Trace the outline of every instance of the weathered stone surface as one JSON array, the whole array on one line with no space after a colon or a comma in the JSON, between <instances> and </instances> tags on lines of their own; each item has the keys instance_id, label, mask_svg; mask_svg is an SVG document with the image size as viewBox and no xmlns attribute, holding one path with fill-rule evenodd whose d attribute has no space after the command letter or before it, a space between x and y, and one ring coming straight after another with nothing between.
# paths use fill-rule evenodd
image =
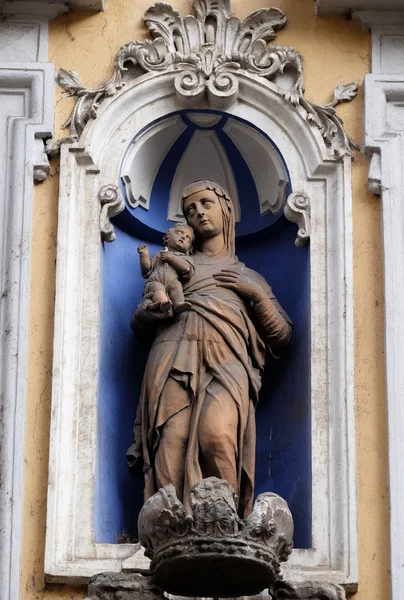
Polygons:
<instances>
[{"instance_id":1,"label":"weathered stone surface","mask_svg":"<svg viewBox=\"0 0 404 600\"><path fill-rule=\"evenodd\" d=\"M270 587L270 593L273 600L345 600L346 597L344 589L340 586L331 584L315 582L309 582L299 585L293 585L284 581L277 581Z\"/></svg>"},{"instance_id":2,"label":"weathered stone surface","mask_svg":"<svg viewBox=\"0 0 404 600\"><path fill-rule=\"evenodd\" d=\"M153 583L151 578L137 573L126 574L118 573L103 573L94 576L90 579L88 587L88 598L85 600L163 600L163 595L159 587Z\"/></svg>"}]
</instances>

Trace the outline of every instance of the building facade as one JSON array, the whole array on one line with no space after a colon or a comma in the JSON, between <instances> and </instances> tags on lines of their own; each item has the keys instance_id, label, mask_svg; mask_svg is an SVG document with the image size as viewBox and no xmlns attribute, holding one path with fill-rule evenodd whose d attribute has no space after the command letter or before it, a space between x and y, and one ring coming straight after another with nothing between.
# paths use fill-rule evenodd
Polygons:
<instances>
[{"instance_id":1,"label":"building facade","mask_svg":"<svg viewBox=\"0 0 404 600\"><path fill-rule=\"evenodd\" d=\"M59 69L78 72L84 90L97 90L112 76L118 50L130 41L151 38L142 18L150 6L143 1L108 0L105 7L94 3L4 2L0 27L0 102L4 144L1 156L3 170L2 288L1 293L2 434L1 539L2 599L86 598L86 581L92 573L120 569L134 554L133 544L118 544L116 533L132 521L113 521L111 515L119 511L108 490L114 485L107 450L103 475L96 471L95 462L100 461L96 395L100 380L91 350L110 337L99 338L97 303L104 292L100 285L115 269L107 252L126 252L131 270L132 246L120 245L120 224L113 218L119 211L99 196L101 186L117 184L116 169L124 168L134 194L151 193L153 181L136 169L136 160L142 165L141 151L121 166L133 135L154 125L172 115L189 129L189 117L199 111L231 120L223 134L216 122L209 135L194 125L191 134L211 152L214 136L243 136L239 149L250 169L260 202L268 183L261 174L273 168L288 189L308 196L312 211L292 215L293 237L305 226L311 238L310 255L296 254L302 272L311 264L307 343L312 361L308 367L311 404L306 414L311 458L300 463L290 454L293 468L311 474L308 512L316 545L299 525L301 539L287 575L297 581L309 570L311 579L321 579L321 570L356 599L404 599L403 549L400 541L404 520L401 446L404 414L400 401L404 381L401 366L401 271L403 263L401 191L404 179L402 151L404 72L404 8L401 1L341 1L281 0L273 5L287 16L287 25L276 31L276 44L295 48L304 59L304 98L320 111L332 101L332 91L340 84L358 83L358 94L348 94L336 109L357 149L343 153L345 137L334 147L305 116L302 108L291 107L277 97L275 86L289 85L280 79L262 87L258 74L240 79L238 99L207 102L206 96L179 101L172 93L170 77L143 70L123 89L115 90L110 99L101 97L99 113L78 136L62 145L61 158L46 158L44 141L70 133L62 128L74 106L74 98L64 98L53 77ZM259 1L232 1L232 12L241 21L263 6ZM280 158L261 163L265 140L270 139ZM190 151L171 160L198 174ZM242 181L228 176L228 186L238 189L242 225L243 221ZM289 286L282 287L282 273L298 277L293 270L278 271L280 293L288 302ZM190 1L171 3L183 15L194 14ZM101 212L105 250L95 250ZM175 141L166 140L167 151L158 160L159 170ZM154 157L162 147L157 136L154 147L144 146ZM105 515L111 528L96 528ZM263 135L258 141L243 125ZM112 242L109 217L118 237ZM113 404L107 420L121 409ZM237 165L230 160L229 172L237 173ZM305 503L302 490L295 506ZM223 159L219 151L212 168ZM295 450L301 456L308 445ZM184 181L180 171L177 186Z\"/></svg>"}]
</instances>

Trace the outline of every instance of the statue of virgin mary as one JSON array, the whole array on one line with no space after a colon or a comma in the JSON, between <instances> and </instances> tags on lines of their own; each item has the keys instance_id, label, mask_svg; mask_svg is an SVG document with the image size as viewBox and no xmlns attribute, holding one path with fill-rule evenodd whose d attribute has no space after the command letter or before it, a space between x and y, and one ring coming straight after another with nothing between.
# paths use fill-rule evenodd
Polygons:
<instances>
[{"instance_id":1,"label":"statue of virgin mary","mask_svg":"<svg viewBox=\"0 0 404 600\"><path fill-rule=\"evenodd\" d=\"M263 277L240 262L235 254L235 224L233 204L227 191L215 182L200 179L187 187L182 195L182 208L185 219L195 234L194 268L183 285L185 299L191 306L189 311L176 316L169 311L149 310L150 299L145 295L132 317L132 329L153 337L142 386L141 399L135 424L135 442L128 452L129 465L143 461L146 500L159 489L173 483L179 499L189 508L190 489L202 479L212 476L229 481L239 498L239 515L244 518L251 512L253 497L256 441L255 426L255 411L267 351L277 358L284 352L290 341L292 324Z\"/></svg>"}]
</instances>

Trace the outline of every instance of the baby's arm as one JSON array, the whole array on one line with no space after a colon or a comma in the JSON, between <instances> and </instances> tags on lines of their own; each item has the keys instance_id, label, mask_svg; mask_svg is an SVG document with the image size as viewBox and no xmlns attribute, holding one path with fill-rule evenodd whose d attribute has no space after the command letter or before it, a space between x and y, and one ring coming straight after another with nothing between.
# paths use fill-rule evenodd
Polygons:
<instances>
[{"instance_id":1,"label":"baby's arm","mask_svg":"<svg viewBox=\"0 0 404 600\"><path fill-rule=\"evenodd\" d=\"M184 259L179 256L172 253L172 252L168 251L168 252L161 253L161 258L162 262L166 262L170 264L174 268L177 273L179 277L184 278L188 277L190 275L192 268L190 262Z\"/></svg>"},{"instance_id":2,"label":"baby's arm","mask_svg":"<svg viewBox=\"0 0 404 600\"><path fill-rule=\"evenodd\" d=\"M147 277L152 268L148 247L144 244L142 244L138 246L138 251L139 255L141 272L143 277Z\"/></svg>"}]
</instances>

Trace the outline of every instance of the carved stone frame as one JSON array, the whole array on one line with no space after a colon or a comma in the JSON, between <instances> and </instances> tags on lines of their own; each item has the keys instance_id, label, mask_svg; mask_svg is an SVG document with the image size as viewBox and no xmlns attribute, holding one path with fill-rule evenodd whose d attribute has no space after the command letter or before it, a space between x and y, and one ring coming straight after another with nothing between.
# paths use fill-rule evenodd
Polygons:
<instances>
[{"instance_id":1,"label":"carved stone frame","mask_svg":"<svg viewBox=\"0 0 404 600\"><path fill-rule=\"evenodd\" d=\"M54 70L51 64L35 62L0 62L0 129L4 136L0 153L0 164L2 176L0 191L3 218L0 227L0 245L2 249L0 277L0 407L1 411L0 444L1 449L0 456L1 482L0 489L0 570L2 585L1 597L5 600L19 597L22 530L24 447L26 384L28 356L29 301L30 293L30 256L34 175L40 167L43 153L43 139L51 136L53 128L53 102ZM10 98L14 104L10 110Z\"/></svg>"},{"instance_id":2,"label":"carved stone frame","mask_svg":"<svg viewBox=\"0 0 404 600\"><path fill-rule=\"evenodd\" d=\"M403 570L404 552L403 544L404 522L404 482L402 473L403 461L403 434L404 418L403 401L404 381L402 367L402 342L404 330L404 322L403 318L404 306L400 273L402 272L404 261L403 234L403 211L402 192L404 180L403 162L404 138L403 118L404 114L404 75L377 74L366 75L365 98L365 138L367 151L371 157L371 167L369 173L369 186L371 191L382 197L382 217L384 264L385 327L387 401L388 421L389 467L391 573L392 598L399 600L404 595L404 574ZM401 33L403 37L404 27Z\"/></svg>"},{"instance_id":3,"label":"carved stone frame","mask_svg":"<svg viewBox=\"0 0 404 600\"><path fill-rule=\"evenodd\" d=\"M45 572L49 581L85 582L90 575L106 571L121 571L123 563L139 549L130 545L96 544L94 540L93 511L96 443L96 420L100 285L100 212L105 227L105 201L102 208L98 195L103 186L117 184L124 150L135 133L153 121L183 108L175 93L173 72L143 75L102 104L97 119L89 121L78 143L62 144L59 210L52 414ZM294 188L311 199L311 288L312 310L311 333L313 549L295 550L285 573L293 583L314 579L342 584L354 590L357 582L357 559L353 361L352 241L351 220L351 157L339 158L325 144L320 132L309 124L302 113L279 95L277 86L258 76L240 72L238 76L240 87L238 99L228 110L229 114L241 117L269 134L287 160ZM147 562L140 551L130 562L140 568L147 568ZM210 108L202 100L199 108Z\"/></svg>"}]
</instances>

